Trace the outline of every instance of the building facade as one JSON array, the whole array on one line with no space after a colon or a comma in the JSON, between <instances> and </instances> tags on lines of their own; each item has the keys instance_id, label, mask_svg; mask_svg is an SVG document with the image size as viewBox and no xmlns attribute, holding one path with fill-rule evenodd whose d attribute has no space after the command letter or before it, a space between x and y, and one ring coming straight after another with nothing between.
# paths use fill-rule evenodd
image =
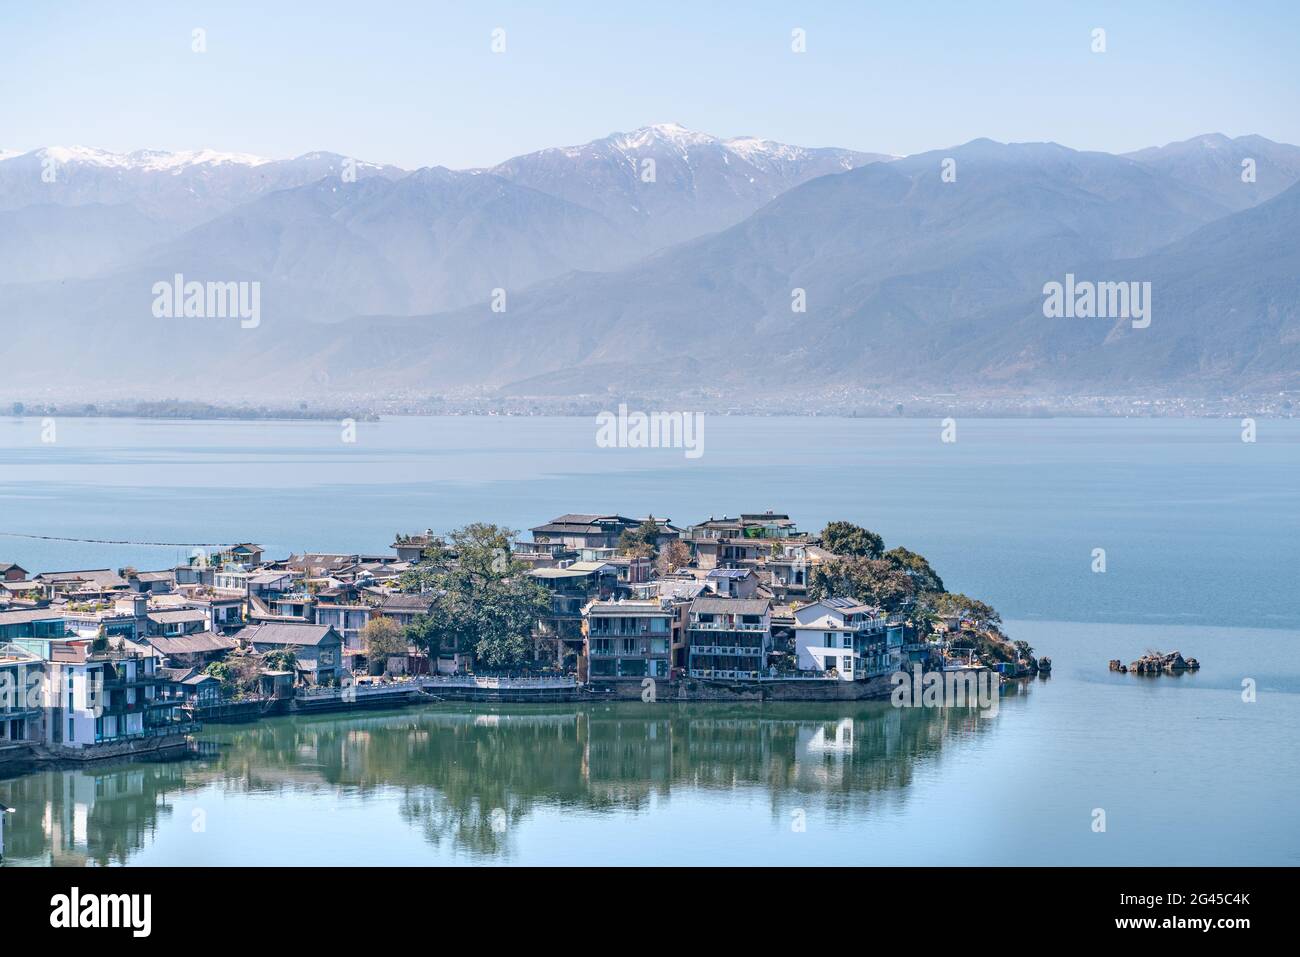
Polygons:
<instances>
[{"instance_id":1,"label":"building facade","mask_svg":"<svg viewBox=\"0 0 1300 957\"><path fill-rule=\"evenodd\" d=\"M764 674L771 645L770 627L771 609L768 599L735 599L716 597L699 597L691 604L688 614L687 673L692 678L737 679L758 679Z\"/></svg>"},{"instance_id":2,"label":"building facade","mask_svg":"<svg viewBox=\"0 0 1300 957\"><path fill-rule=\"evenodd\" d=\"M588 661L587 672L589 679L669 679L672 666L672 626L675 613L671 607L657 600L592 602L583 609Z\"/></svg>"}]
</instances>

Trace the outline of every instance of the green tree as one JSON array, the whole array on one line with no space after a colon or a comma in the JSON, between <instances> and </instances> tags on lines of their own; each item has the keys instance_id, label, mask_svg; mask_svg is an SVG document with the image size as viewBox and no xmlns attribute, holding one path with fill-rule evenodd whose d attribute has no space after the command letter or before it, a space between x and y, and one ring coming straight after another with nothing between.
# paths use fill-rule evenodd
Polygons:
<instances>
[{"instance_id":1,"label":"green tree","mask_svg":"<svg viewBox=\"0 0 1300 957\"><path fill-rule=\"evenodd\" d=\"M297 657L295 652L289 649L277 649L266 653L263 659L265 667L269 670L280 671L295 671L297 667Z\"/></svg>"},{"instance_id":2,"label":"green tree","mask_svg":"<svg viewBox=\"0 0 1300 957\"><path fill-rule=\"evenodd\" d=\"M883 538L878 534L855 524L845 521L835 521L827 524L821 534L822 546L836 555L880 559L884 545Z\"/></svg>"},{"instance_id":3,"label":"green tree","mask_svg":"<svg viewBox=\"0 0 1300 957\"><path fill-rule=\"evenodd\" d=\"M809 577L809 594L811 598L849 597L866 604L878 605L888 611L896 611L907 605L915 593L915 586L909 576L884 560L859 557L834 559L814 567Z\"/></svg>"},{"instance_id":4,"label":"green tree","mask_svg":"<svg viewBox=\"0 0 1300 957\"><path fill-rule=\"evenodd\" d=\"M220 683L222 696L228 698L233 697L239 688L240 673L233 663L222 661L217 661L209 664L204 670L204 674L210 675L218 679Z\"/></svg>"},{"instance_id":5,"label":"green tree","mask_svg":"<svg viewBox=\"0 0 1300 957\"><path fill-rule=\"evenodd\" d=\"M210 663L202 672L216 677L221 682L221 695L226 698L235 698L255 690L259 682L259 678L263 662L253 655L236 653L231 655L225 660Z\"/></svg>"},{"instance_id":6,"label":"green tree","mask_svg":"<svg viewBox=\"0 0 1300 957\"><path fill-rule=\"evenodd\" d=\"M648 518L635 529L625 530L620 537L619 548L623 553L635 557L653 558L656 554L658 539L660 532L659 526L652 518Z\"/></svg>"},{"instance_id":7,"label":"green tree","mask_svg":"<svg viewBox=\"0 0 1300 957\"><path fill-rule=\"evenodd\" d=\"M1000 615L988 604L960 593L945 592L930 597L929 601L935 613L942 617L952 617L967 618L996 627L1001 623Z\"/></svg>"},{"instance_id":8,"label":"green tree","mask_svg":"<svg viewBox=\"0 0 1300 957\"><path fill-rule=\"evenodd\" d=\"M406 638L432 656L443 650L474 653L475 659L490 667L499 668L518 664L528 658L529 639L535 624L550 608L549 592L535 579L527 575L528 567L513 559L509 546L516 533L495 525L476 523L451 531L449 546L439 555L431 556L428 568L422 568L418 576L404 576L403 583L415 584L434 598L430 613L418 617L407 630Z\"/></svg>"},{"instance_id":9,"label":"green tree","mask_svg":"<svg viewBox=\"0 0 1300 957\"><path fill-rule=\"evenodd\" d=\"M923 556L900 546L885 552L883 558L893 566L911 577L918 593L934 593L946 591L942 580Z\"/></svg>"},{"instance_id":10,"label":"green tree","mask_svg":"<svg viewBox=\"0 0 1300 957\"><path fill-rule=\"evenodd\" d=\"M408 644L403 628L393 619L385 617L375 617L370 620L362 630L362 636L371 673L376 674L387 670L388 658L406 656Z\"/></svg>"}]
</instances>

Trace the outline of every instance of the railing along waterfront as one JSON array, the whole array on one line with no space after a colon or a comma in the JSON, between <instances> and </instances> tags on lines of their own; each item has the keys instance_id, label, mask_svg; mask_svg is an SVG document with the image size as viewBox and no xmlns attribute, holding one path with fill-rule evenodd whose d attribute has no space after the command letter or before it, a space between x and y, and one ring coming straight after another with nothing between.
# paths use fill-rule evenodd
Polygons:
<instances>
[{"instance_id":1,"label":"railing along waterfront","mask_svg":"<svg viewBox=\"0 0 1300 957\"><path fill-rule=\"evenodd\" d=\"M426 687L441 687L477 688L506 690L519 689L573 689L577 687L577 679L571 676L536 677L483 676L471 675L430 675L414 680Z\"/></svg>"}]
</instances>

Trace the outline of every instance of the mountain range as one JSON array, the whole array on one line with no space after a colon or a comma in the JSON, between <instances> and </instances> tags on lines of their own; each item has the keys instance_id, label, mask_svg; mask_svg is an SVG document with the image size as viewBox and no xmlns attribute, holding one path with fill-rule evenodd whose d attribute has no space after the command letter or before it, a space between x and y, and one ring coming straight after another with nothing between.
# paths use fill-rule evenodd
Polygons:
<instances>
[{"instance_id":1,"label":"mountain range","mask_svg":"<svg viewBox=\"0 0 1300 957\"><path fill-rule=\"evenodd\" d=\"M1073 150L1056 144L976 142L907 157L792 146L754 138L722 139L665 123L571 147L543 150L481 170L401 169L321 152L285 161L214 152L113 154L76 147L0 155L0 395L75 386L90 395L374 396L468 390L554 396L702 390L743 400L823 389L1046 392L1116 389L1192 393L1297 387L1300 148L1254 137L1212 135L1123 155ZM150 310L153 285L181 273L187 280L261 283L261 319L256 330L220 319L157 319ZM1046 319L1043 286L1068 274L1101 282L1151 282L1152 323L1137 330L1125 319Z\"/></svg>"}]
</instances>

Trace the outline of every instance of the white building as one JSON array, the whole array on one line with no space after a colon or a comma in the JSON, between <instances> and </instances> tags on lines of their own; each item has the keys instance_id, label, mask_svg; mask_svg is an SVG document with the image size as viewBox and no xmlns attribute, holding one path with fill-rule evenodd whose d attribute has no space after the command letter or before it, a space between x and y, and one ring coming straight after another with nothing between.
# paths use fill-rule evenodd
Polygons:
<instances>
[{"instance_id":1,"label":"white building","mask_svg":"<svg viewBox=\"0 0 1300 957\"><path fill-rule=\"evenodd\" d=\"M849 681L865 679L890 672L895 666L888 641L889 629L884 612L875 606L865 605L848 598L831 597L794 609L797 664L800 671L833 672L841 680Z\"/></svg>"},{"instance_id":2,"label":"white building","mask_svg":"<svg viewBox=\"0 0 1300 957\"><path fill-rule=\"evenodd\" d=\"M41 739L43 689L44 685L44 662L40 657L16 645L0 642L0 745L37 741Z\"/></svg>"},{"instance_id":3,"label":"white building","mask_svg":"<svg viewBox=\"0 0 1300 957\"><path fill-rule=\"evenodd\" d=\"M158 657L151 651L117 647L97 651L90 640L51 641L46 665L45 738L47 744L78 748L167 733L174 718L176 703L163 697L160 688L165 678L158 672Z\"/></svg>"}]
</instances>

